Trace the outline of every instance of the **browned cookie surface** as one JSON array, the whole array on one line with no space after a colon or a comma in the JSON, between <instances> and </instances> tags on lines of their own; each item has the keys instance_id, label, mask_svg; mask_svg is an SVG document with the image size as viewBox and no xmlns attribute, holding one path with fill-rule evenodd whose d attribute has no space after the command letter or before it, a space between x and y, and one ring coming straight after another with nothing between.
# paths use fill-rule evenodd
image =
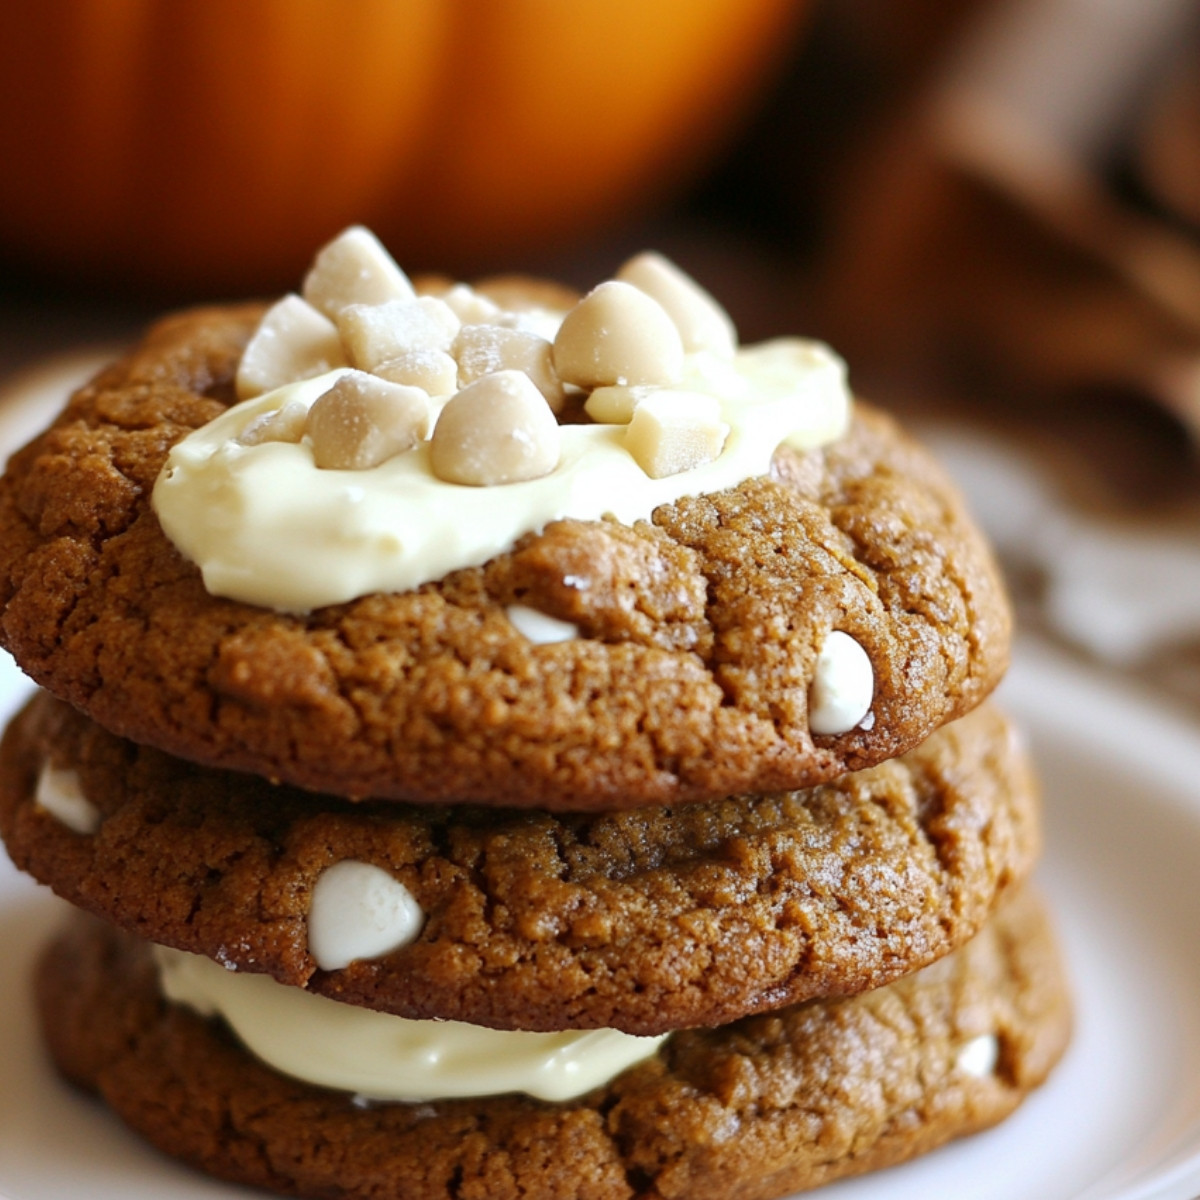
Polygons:
<instances>
[{"instance_id":1,"label":"browned cookie surface","mask_svg":"<svg viewBox=\"0 0 1200 1200\"><path fill-rule=\"evenodd\" d=\"M616 1027L640 1034L722 1022L817 995L852 993L875 987L943 955L978 930L997 900L1026 876L1038 849L1037 803L1028 765L1005 718L986 704L901 758L808 791L606 814L552 814L490 808L349 804L244 776L201 768L119 739L44 693L15 721L0 748L0 826L14 860L70 900L146 937L332 996L410 1016L455 1018L505 1028ZM416 941L383 957L321 972L308 949L308 921L315 883L326 868L347 859L376 864L405 885L428 917ZM74 833L34 800L44 765L72 769L101 819L95 834Z\"/></svg>"},{"instance_id":2,"label":"browned cookie surface","mask_svg":"<svg viewBox=\"0 0 1200 1200\"><path fill-rule=\"evenodd\" d=\"M811 785L899 754L983 699L1006 666L1010 614L990 555L936 464L882 417L862 405L847 437L822 451L777 454L774 477L659 507L650 523L556 521L481 568L464 569L412 593L373 595L297 617L209 596L196 569L166 540L149 500L169 446L223 411L232 398L231 376L258 311L230 309L186 314L160 323L136 351L79 392L57 425L14 458L0 488L0 638L35 679L116 732L190 758L348 796L604 811ZM808 728L807 694L818 653L831 629L846 632L866 649L875 672L870 719L846 734L813 737ZM507 619L514 602L578 625L581 637L550 645L531 644Z\"/></svg>"},{"instance_id":3,"label":"browned cookie surface","mask_svg":"<svg viewBox=\"0 0 1200 1200\"><path fill-rule=\"evenodd\" d=\"M356 1107L350 1097L282 1077L243 1052L222 1028L161 1000L146 945L84 917L50 949L41 966L37 989L43 1024L54 1059L66 1077L101 1094L121 1117L160 1148L211 1173L299 1196L415 1200L548 1198L725 1200L773 1197L902 1161L1003 1119L1051 1070L1069 1036L1069 1003L1054 941L1036 899L1021 894L969 945L925 971L860 997L798 1006L717 1029L674 1035L653 1058L578 1100L555 1105L513 1095L472 1100ZM980 1039L995 1038L995 1065L978 1053Z\"/></svg>"}]
</instances>

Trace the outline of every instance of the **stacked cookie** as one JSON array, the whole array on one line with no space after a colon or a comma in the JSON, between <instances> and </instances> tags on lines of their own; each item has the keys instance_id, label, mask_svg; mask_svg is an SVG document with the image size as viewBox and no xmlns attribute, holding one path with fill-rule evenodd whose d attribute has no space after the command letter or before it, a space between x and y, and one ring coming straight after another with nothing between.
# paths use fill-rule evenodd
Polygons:
<instances>
[{"instance_id":1,"label":"stacked cookie","mask_svg":"<svg viewBox=\"0 0 1200 1200\"><path fill-rule=\"evenodd\" d=\"M991 557L935 464L878 412L850 404L840 363L821 346L790 339L744 348L717 303L662 258L643 254L583 298L521 279L472 288L431 279L418 292L366 230L350 230L320 252L300 294L268 308L208 309L163 321L132 354L77 393L54 426L14 458L0 487L0 595L4 643L43 689L11 725L0 748L0 825L12 859L86 913L45 953L37 984L45 1035L56 1065L165 1151L220 1176L309 1197L772 1197L901 1160L1001 1119L1046 1075L1064 1047L1070 1021L1056 952L1038 901L1022 888L1039 848L1035 787L1013 729L985 700L1006 666L1009 614Z\"/></svg>"}]
</instances>

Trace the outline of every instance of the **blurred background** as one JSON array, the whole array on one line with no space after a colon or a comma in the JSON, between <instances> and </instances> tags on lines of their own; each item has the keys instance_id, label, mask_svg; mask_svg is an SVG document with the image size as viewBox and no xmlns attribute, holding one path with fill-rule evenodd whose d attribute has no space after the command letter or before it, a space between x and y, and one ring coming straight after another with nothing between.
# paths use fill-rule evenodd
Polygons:
<instances>
[{"instance_id":1,"label":"blurred background","mask_svg":"<svg viewBox=\"0 0 1200 1200\"><path fill-rule=\"evenodd\" d=\"M1089 660L1167 691L1200 711L1200 340L1200 7L1183 0L584 0L561 6L542 0L357 0L44 0L13 15L0 46L0 383L9 399L57 387L100 346L119 346L164 308L294 289L316 247L352 221L372 226L408 271L440 270L465 279L507 270L538 271L587 288L645 245L669 253L728 305L746 341L786 332L822 337L847 357L857 392L901 413L939 447L999 548L1025 620Z\"/></svg>"}]
</instances>

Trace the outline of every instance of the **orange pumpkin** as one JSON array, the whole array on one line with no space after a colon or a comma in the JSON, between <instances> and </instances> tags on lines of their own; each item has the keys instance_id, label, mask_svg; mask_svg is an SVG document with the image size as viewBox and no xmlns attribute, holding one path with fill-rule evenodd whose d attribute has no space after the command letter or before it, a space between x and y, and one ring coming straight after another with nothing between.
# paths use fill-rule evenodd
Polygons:
<instances>
[{"instance_id":1,"label":"orange pumpkin","mask_svg":"<svg viewBox=\"0 0 1200 1200\"><path fill-rule=\"evenodd\" d=\"M315 247L350 221L370 224L405 265L473 271L511 265L520 255L561 246L658 200L718 147L785 46L802 0L221 0L38 0L9 15L0 44L0 79L8 100L0 107L0 254L42 269L191 291L275 288L296 280Z\"/></svg>"}]
</instances>

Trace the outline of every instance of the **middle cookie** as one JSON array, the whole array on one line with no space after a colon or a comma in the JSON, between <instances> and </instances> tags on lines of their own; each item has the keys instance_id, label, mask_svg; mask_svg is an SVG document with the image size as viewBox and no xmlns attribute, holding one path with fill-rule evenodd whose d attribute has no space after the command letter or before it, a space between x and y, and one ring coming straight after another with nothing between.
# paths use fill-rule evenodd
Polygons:
<instances>
[{"instance_id":1,"label":"middle cookie","mask_svg":"<svg viewBox=\"0 0 1200 1200\"><path fill-rule=\"evenodd\" d=\"M560 814L487 808L352 804L243 775L198 767L114 736L43 692L15 719L0 747L0 827L13 860L70 901L144 937L344 1001L415 1018L447 1018L505 1029L614 1028L641 1035L725 1022L813 997L851 994L881 986L946 954L979 930L996 902L1026 876L1038 851L1037 802L1028 765L1007 719L986 706L936 733L908 755L814 789L605 814Z\"/></svg>"}]
</instances>

